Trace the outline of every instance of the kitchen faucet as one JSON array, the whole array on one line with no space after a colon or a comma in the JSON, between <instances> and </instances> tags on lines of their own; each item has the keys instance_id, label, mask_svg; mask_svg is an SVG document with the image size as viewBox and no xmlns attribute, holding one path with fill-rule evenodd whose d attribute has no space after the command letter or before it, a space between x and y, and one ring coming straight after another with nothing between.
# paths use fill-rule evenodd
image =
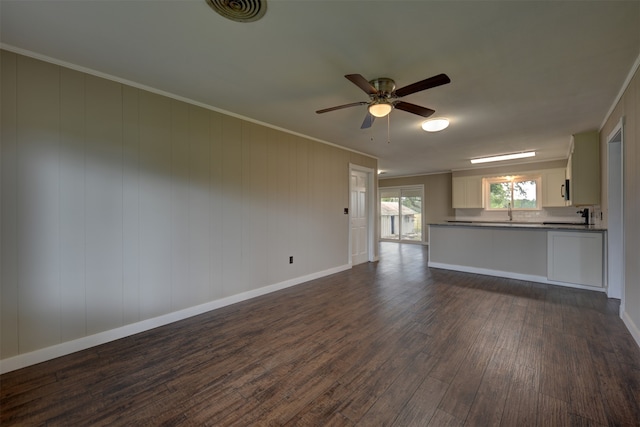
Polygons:
<instances>
[{"instance_id":1,"label":"kitchen faucet","mask_svg":"<svg viewBox=\"0 0 640 427\"><path fill-rule=\"evenodd\" d=\"M581 214L582 217L585 218L585 225L589 225L589 209L587 208L583 208L585 209L576 212L576 213Z\"/></svg>"}]
</instances>

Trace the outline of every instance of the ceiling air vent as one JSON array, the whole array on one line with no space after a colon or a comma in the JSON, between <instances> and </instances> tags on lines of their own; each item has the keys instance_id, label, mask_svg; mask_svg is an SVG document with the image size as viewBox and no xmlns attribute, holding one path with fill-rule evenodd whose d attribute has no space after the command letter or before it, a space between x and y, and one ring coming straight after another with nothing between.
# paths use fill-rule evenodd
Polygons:
<instances>
[{"instance_id":1,"label":"ceiling air vent","mask_svg":"<svg viewBox=\"0 0 640 427\"><path fill-rule=\"evenodd\" d=\"M256 21L262 18L266 12L266 0L206 0L207 4L215 11L222 16L228 19L239 22L251 22Z\"/></svg>"}]
</instances>

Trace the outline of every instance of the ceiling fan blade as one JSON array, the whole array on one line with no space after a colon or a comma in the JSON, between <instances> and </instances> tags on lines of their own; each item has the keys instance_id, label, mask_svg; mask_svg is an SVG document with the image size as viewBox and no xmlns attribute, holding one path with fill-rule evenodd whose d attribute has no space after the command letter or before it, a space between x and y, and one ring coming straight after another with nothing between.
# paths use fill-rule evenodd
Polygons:
<instances>
[{"instance_id":1,"label":"ceiling fan blade","mask_svg":"<svg viewBox=\"0 0 640 427\"><path fill-rule=\"evenodd\" d=\"M424 107L418 105L405 102L399 101L394 104L395 108L421 116L426 118L430 116L435 113L435 110Z\"/></svg>"},{"instance_id":2,"label":"ceiling fan blade","mask_svg":"<svg viewBox=\"0 0 640 427\"><path fill-rule=\"evenodd\" d=\"M429 78L403 87L395 91L395 95L398 97L402 97L414 93L435 87L446 84L450 83L450 78L445 74L440 74Z\"/></svg>"},{"instance_id":3,"label":"ceiling fan blade","mask_svg":"<svg viewBox=\"0 0 640 427\"><path fill-rule=\"evenodd\" d=\"M374 117L371 113L367 112L367 114L361 126L361 130L362 129L370 128L372 125L375 119L375 115Z\"/></svg>"},{"instance_id":4,"label":"ceiling fan blade","mask_svg":"<svg viewBox=\"0 0 640 427\"><path fill-rule=\"evenodd\" d=\"M370 95L374 95L379 94L375 87L370 84L368 80L359 74L350 74L345 76L346 78L356 85L366 93Z\"/></svg>"},{"instance_id":5,"label":"ceiling fan blade","mask_svg":"<svg viewBox=\"0 0 640 427\"><path fill-rule=\"evenodd\" d=\"M319 110L316 111L317 114L320 114L328 112L346 108L368 104L368 102L364 101L360 101L362 102L356 102L348 104L327 108Z\"/></svg>"}]
</instances>

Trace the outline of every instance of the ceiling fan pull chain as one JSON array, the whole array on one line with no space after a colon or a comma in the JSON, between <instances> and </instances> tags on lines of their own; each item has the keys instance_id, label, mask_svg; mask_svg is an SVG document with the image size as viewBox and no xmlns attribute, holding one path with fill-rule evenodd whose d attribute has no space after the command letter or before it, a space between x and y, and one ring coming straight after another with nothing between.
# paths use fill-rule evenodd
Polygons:
<instances>
[{"instance_id":1,"label":"ceiling fan pull chain","mask_svg":"<svg viewBox=\"0 0 640 427\"><path fill-rule=\"evenodd\" d=\"M390 114L387 115L388 123L388 145L390 142Z\"/></svg>"}]
</instances>

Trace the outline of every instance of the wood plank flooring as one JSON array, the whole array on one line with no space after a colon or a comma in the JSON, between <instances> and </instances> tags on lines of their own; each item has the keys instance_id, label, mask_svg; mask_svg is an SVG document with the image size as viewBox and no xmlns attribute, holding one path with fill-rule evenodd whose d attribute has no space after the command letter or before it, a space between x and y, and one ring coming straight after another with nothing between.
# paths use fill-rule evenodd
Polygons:
<instances>
[{"instance_id":1,"label":"wood plank flooring","mask_svg":"<svg viewBox=\"0 0 640 427\"><path fill-rule=\"evenodd\" d=\"M382 243L380 262L360 265L347 271L4 375L0 377L0 425L92 425L160 425L397 426L489 426L640 425L640 350L618 316L618 301L609 299L602 293L427 268L427 248L419 246Z\"/></svg>"}]
</instances>

